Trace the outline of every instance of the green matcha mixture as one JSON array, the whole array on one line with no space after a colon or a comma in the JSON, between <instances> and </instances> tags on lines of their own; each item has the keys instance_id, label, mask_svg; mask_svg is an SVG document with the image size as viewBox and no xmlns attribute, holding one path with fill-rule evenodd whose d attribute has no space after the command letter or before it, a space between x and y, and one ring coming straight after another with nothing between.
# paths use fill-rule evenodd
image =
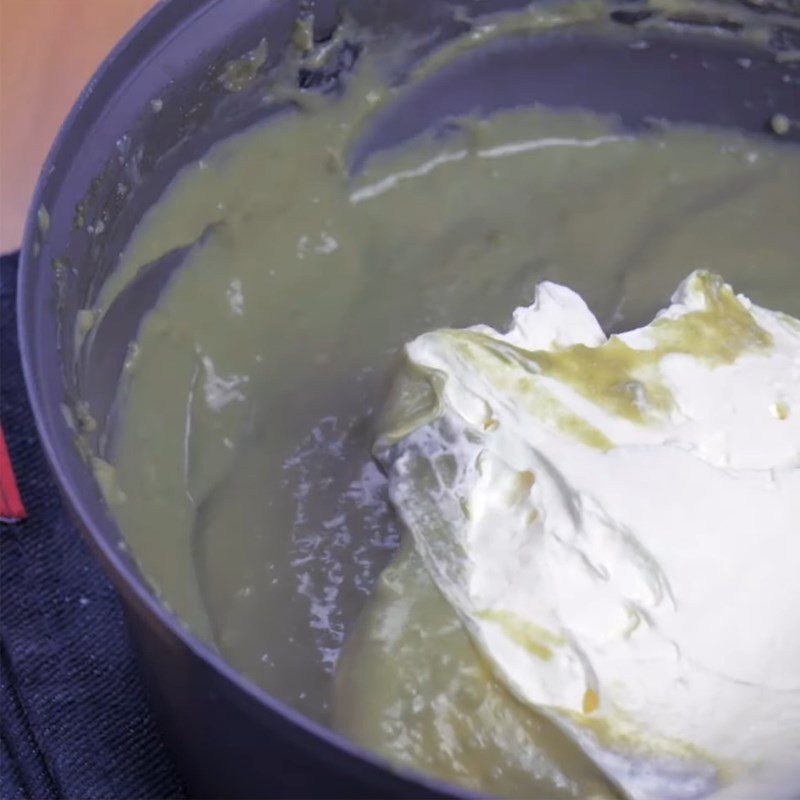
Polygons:
<instances>
[{"instance_id":1,"label":"green matcha mixture","mask_svg":"<svg viewBox=\"0 0 800 800\"><path fill-rule=\"evenodd\" d=\"M681 279L696 268L716 272L762 305L800 316L800 150L765 136L749 138L732 131L660 126L632 134L613 119L529 107L456 123L373 158L354 176L344 166L372 109L390 101L363 54L342 96L323 98L219 143L200 161L181 172L137 228L89 321L99 319L140 268L176 247L191 245L180 268L142 325L126 366L124 411L112 458L117 477L106 475L108 495L130 549L166 604L243 673L286 702L404 764L483 790L516 795L614 796L589 762L547 722L517 703L491 676L408 544L381 575L400 543L380 472L371 457L375 420L398 348L425 330L475 324L508 325L513 308L530 303L537 282L555 280L579 292L610 331L647 323ZM349 636L335 686L333 669Z\"/></svg>"}]
</instances>

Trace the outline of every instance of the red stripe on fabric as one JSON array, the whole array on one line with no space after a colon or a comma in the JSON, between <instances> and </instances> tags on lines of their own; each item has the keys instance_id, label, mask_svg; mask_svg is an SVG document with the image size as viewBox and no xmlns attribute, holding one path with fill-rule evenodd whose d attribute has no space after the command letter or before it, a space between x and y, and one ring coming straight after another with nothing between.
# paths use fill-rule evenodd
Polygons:
<instances>
[{"instance_id":1,"label":"red stripe on fabric","mask_svg":"<svg viewBox=\"0 0 800 800\"><path fill-rule=\"evenodd\" d=\"M7 522L14 522L24 519L27 515L20 495L8 452L1 424L0 425L0 520Z\"/></svg>"}]
</instances>

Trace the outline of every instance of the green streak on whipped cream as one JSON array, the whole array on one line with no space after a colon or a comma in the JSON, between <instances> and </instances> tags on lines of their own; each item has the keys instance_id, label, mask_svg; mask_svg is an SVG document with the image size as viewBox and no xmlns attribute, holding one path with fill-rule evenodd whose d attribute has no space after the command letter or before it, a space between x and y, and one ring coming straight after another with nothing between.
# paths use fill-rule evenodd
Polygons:
<instances>
[{"instance_id":1,"label":"green streak on whipped cream","mask_svg":"<svg viewBox=\"0 0 800 800\"><path fill-rule=\"evenodd\" d=\"M541 376L565 384L612 415L639 424L656 422L675 409L675 398L660 377L659 365L668 356L688 356L714 366L732 363L745 352L768 349L772 344L772 337L756 321L743 303L718 275L700 271L692 279L692 288L702 294L705 307L674 319L664 316L652 323L652 347L633 347L615 335L599 346L579 344L550 351L532 351L504 342L482 332L449 330L441 332L465 361L484 370L486 377L505 391L516 391L527 409L539 416L555 421L558 429L587 445L605 451L614 446L610 439L589 422L571 411L541 385Z\"/></svg>"},{"instance_id":2,"label":"green streak on whipped cream","mask_svg":"<svg viewBox=\"0 0 800 800\"><path fill-rule=\"evenodd\" d=\"M564 638L530 622L511 612L487 609L487 610L475 613L477 617L483 620L497 623L501 627L508 637L524 648L533 655L542 660L547 661L553 657L553 648L564 645Z\"/></svg>"}]
</instances>

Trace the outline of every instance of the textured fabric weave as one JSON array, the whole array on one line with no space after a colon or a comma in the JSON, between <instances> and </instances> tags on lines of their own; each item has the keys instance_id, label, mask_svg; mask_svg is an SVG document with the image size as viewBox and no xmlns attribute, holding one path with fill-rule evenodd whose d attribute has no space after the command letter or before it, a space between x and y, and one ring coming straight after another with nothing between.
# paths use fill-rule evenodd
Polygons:
<instances>
[{"instance_id":1,"label":"textured fabric weave","mask_svg":"<svg viewBox=\"0 0 800 800\"><path fill-rule=\"evenodd\" d=\"M15 301L17 258L5 256L0 263L0 417L22 497L28 512L28 520L0 528L0 799L183 797L182 786L151 717L125 630L118 598L63 507L39 445L24 388L17 348Z\"/></svg>"}]
</instances>

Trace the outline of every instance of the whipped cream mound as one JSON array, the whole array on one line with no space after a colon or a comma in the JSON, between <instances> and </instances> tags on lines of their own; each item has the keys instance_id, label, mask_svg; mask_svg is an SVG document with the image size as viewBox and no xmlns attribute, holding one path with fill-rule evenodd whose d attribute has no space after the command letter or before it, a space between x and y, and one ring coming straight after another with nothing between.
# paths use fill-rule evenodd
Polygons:
<instances>
[{"instance_id":1,"label":"whipped cream mound","mask_svg":"<svg viewBox=\"0 0 800 800\"><path fill-rule=\"evenodd\" d=\"M542 283L532 306L515 311L512 327L505 335L485 326L428 333L408 344L381 422L375 453L389 473L391 498L437 586L462 619L482 655L516 697L555 720L630 798L797 797L800 789L800 321L756 306L714 275L696 271L681 284L668 307L645 327L608 338L582 299L567 287Z\"/></svg>"}]
</instances>

